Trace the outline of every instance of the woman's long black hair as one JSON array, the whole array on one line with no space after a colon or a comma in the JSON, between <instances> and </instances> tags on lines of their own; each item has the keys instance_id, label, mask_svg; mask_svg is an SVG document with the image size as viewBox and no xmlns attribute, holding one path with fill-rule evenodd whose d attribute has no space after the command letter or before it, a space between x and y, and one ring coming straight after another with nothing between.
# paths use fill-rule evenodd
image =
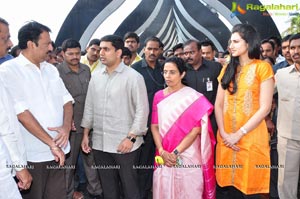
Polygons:
<instances>
[{"instance_id":1,"label":"woman's long black hair","mask_svg":"<svg viewBox=\"0 0 300 199\"><path fill-rule=\"evenodd\" d=\"M248 55L250 59L259 59L260 57L260 40L258 32L256 31L254 27L248 24L238 24L233 27L231 34L235 33L239 33L239 34L243 40L244 39L248 45ZM232 57L231 55L230 63L229 63L221 80L221 85L223 89L227 89L230 93L230 94L234 94L237 90L237 86L236 77L237 69L240 64L239 61L239 57Z\"/></svg>"}]
</instances>

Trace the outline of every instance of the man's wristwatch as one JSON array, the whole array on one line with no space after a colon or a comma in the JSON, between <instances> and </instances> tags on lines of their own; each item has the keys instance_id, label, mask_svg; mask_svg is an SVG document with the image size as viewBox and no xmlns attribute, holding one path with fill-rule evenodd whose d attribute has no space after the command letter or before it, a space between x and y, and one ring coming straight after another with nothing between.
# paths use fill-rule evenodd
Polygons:
<instances>
[{"instance_id":1,"label":"man's wristwatch","mask_svg":"<svg viewBox=\"0 0 300 199\"><path fill-rule=\"evenodd\" d=\"M125 138L129 139L132 143L135 143L136 142L136 138L134 137L128 136Z\"/></svg>"}]
</instances>

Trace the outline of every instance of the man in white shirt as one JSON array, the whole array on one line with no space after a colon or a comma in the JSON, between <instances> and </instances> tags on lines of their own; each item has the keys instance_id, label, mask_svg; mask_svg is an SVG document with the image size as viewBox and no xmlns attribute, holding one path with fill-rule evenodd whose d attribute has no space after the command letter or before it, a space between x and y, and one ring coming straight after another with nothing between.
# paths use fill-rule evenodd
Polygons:
<instances>
[{"instance_id":1,"label":"man in white shirt","mask_svg":"<svg viewBox=\"0 0 300 199\"><path fill-rule=\"evenodd\" d=\"M279 165L278 174L278 189L279 197L283 199L288 199L297 198L299 177L300 161L300 124L299 120L300 116L300 88L299 84L300 76L300 32L291 36L289 46L290 54L294 63L290 66L277 70L277 73L275 74L276 86L278 93L278 115L277 119L278 141L277 147L278 149L278 161Z\"/></svg>"},{"instance_id":2,"label":"man in white shirt","mask_svg":"<svg viewBox=\"0 0 300 199\"><path fill-rule=\"evenodd\" d=\"M124 44L122 38L114 35L108 35L101 38L100 47L100 61L106 66L93 75L90 81L84 109L84 114L81 125L84 129L84 133L82 143L82 150L88 154L91 150L88 136L91 128L93 128L92 147L98 172L102 186L104 198L119 198L122 192L125 198L136 199L141 199L139 192L137 169L134 169L138 159L141 144L143 143L143 136L147 131L147 123L149 108L145 83L144 79L138 72L124 64L121 59L122 51Z\"/></svg>"},{"instance_id":3,"label":"man in white shirt","mask_svg":"<svg viewBox=\"0 0 300 199\"><path fill-rule=\"evenodd\" d=\"M7 151L6 145L3 141L1 137L0 138L0 185L1 183L0 190L1 193L0 198L2 199L7 198L20 199L22 198L19 191L15 181L14 182L11 171L12 169L7 166L11 161L8 150Z\"/></svg>"},{"instance_id":4,"label":"man in white shirt","mask_svg":"<svg viewBox=\"0 0 300 199\"><path fill-rule=\"evenodd\" d=\"M27 166L26 158L25 149L23 141L22 136L19 130L18 122L11 103L11 99L9 99L7 93L4 88L2 83L0 80L0 136L1 142L6 146L1 146L3 150L0 151L3 155L0 159L2 161L6 164L0 164L1 170L0 178L1 180L1 186L0 193L6 196L6 197L11 196L10 198L16 198L20 196L19 190L17 189L16 184L12 176L12 170L15 173L18 180L18 185L20 189L25 190L29 188L31 184L32 178L30 174L26 168ZM0 57L4 57L7 53L7 50L13 45L10 39L9 25L7 21L0 17ZM4 162L8 160L8 159L12 160L10 164Z\"/></svg>"},{"instance_id":5,"label":"man in white shirt","mask_svg":"<svg viewBox=\"0 0 300 199\"><path fill-rule=\"evenodd\" d=\"M4 166L11 170L15 173L18 180L18 185L20 189L25 190L29 188L31 184L32 178L30 174L27 169L27 164L26 159L25 148L21 133L20 132L18 121L14 112L13 107L11 103L11 99L7 95L2 82L0 84L0 137L5 145L9 154L8 154L11 160L11 164L7 164Z\"/></svg>"},{"instance_id":6,"label":"man in white shirt","mask_svg":"<svg viewBox=\"0 0 300 199\"><path fill-rule=\"evenodd\" d=\"M22 192L23 199L66 199L65 171L58 166L63 166L65 158L65 153L68 153L70 149L68 140L70 131L73 111L72 106L73 98L66 89L63 82L59 76L57 69L52 65L46 62L47 52L52 50L51 41L49 32L51 31L48 27L34 21L25 24L18 32L19 46L23 52L16 58L8 61L1 65L0 70L0 75L6 89L12 98L14 110L21 124L21 131L25 144L28 166L33 168L29 170L33 178L33 183L29 190Z\"/></svg>"}]
</instances>

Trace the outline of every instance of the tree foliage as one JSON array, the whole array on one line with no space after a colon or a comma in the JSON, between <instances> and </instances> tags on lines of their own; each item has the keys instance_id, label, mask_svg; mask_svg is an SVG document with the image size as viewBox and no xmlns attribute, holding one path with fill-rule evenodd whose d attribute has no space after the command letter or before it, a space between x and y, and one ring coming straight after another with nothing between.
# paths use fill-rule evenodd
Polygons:
<instances>
[{"instance_id":1,"label":"tree foliage","mask_svg":"<svg viewBox=\"0 0 300 199\"><path fill-rule=\"evenodd\" d=\"M294 16L291 18L290 18L288 22L290 23L290 25L282 34L282 36L287 36L285 35L299 33L300 31L300 14L299 14L295 16Z\"/></svg>"}]
</instances>

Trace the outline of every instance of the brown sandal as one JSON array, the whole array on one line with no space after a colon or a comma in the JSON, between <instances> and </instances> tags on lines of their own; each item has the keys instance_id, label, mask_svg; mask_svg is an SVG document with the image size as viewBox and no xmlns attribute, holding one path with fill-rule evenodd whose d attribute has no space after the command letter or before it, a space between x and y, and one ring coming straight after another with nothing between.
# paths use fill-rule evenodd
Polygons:
<instances>
[{"instance_id":1,"label":"brown sandal","mask_svg":"<svg viewBox=\"0 0 300 199\"><path fill-rule=\"evenodd\" d=\"M75 191L73 194L73 199L84 199L84 197L82 193L81 192Z\"/></svg>"}]
</instances>

